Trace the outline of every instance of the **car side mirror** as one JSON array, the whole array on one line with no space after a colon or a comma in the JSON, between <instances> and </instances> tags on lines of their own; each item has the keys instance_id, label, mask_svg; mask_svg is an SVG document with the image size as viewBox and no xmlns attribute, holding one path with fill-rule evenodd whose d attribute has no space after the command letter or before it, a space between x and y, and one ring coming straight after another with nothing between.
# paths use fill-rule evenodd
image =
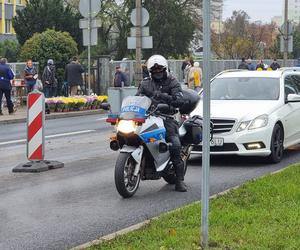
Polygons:
<instances>
[{"instance_id":1,"label":"car side mirror","mask_svg":"<svg viewBox=\"0 0 300 250\"><path fill-rule=\"evenodd\" d=\"M289 94L287 97L287 102L300 102L300 95L294 94Z\"/></svg>"}]
</instances>

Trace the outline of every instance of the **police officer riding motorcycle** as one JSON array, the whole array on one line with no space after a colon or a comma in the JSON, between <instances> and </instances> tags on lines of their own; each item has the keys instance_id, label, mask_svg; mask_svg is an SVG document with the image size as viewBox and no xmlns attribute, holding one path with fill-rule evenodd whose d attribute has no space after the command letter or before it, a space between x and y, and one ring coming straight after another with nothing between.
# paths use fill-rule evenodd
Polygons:
<instances>
[{"instance_id":1,"label":"police officer riding motorcycle","mask_svg":"<svg viewBox=\"0 0 300 250\"><path fill-rule=\"evenodd\" d=\"M171 116L175 114L175 109L184 105L183 94L181 86L177 79L170 74L168 70L168 62L162 55L152 55L147 62L147 67L150 74L150 77L144 79L141 83L138 90L137 95L150 97L155 105L162 103L170 105L169 116L164 119L164 125L166 129L166 140L170 145L169 149L170 157L175 169L176 179L175 186L175 190L179 192L187 192L187 187L184 181L185 170L183 161L181 157L181 144L179 134L179 123Z\"/></svg>"}]
</instances>

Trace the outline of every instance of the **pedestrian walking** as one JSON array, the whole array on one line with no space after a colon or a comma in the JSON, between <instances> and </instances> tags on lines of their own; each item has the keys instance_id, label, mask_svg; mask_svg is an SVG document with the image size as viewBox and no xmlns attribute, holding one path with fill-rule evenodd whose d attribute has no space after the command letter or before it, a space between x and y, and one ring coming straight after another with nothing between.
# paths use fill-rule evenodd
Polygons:
<instances>
[{"instance_id":1,"label":"pedestrian walking","mask_svg":"<svg viewBox=\"0 0 300 250\"><path fill-rule=\"evenodd\" d=\"M185 71L186 67L189 63L189 58L187 57L186 56L183 62L181 67L183 78L184 81L185 79Z\"/></svg>"},{"instance_id":2,"label":"pedestrian walking","mask_svg":"<svg viewBox=\"0 0 300 250\"><path fill-rule=\"evenodd\" d=\"M82 86L83 84L82 73L84 73L84 70L77 57L73 57L71 62L66 66L65 71L65 82L67 82L70 87L70 95L72 96L76 95L78 91L78 87Z\"/></svg>"},{"instance_id":3,"label":"pedestrian walking","mask_svg":"<svg viewBox=\"0 0 300 250\"><path fill-rule=\"evenodd\" d=\"M184 70L184 82L187 86L188 85L189 79L189 72L192 67L193 67L193 63L194 63L191 59L186 65L185 69Z\"/></svg>"},{"instance_id":4,"label":"pedestrian walking","mask_svg":"<svg viewBox=\"0 0 300 250\"><path fill-rule=\"evenodd\" d=\"M123 72L122 71L120 66L116 66L116 71L114 77L114 87L122 87L126 86L127 81L127 77L125 73Z\"/></svg>"},{"instance_id":5,"label":"pedestrian walking","mask_svg":"<svg viewBox=\"0 0 300 250\"><path fill-rule=\"evenodd\" d=\"M248 70L248 65L245 60L245 58L242 58L242 60L238 67L238 69L244 69Z\"/></svg>"},{"instance_id":6,"label":"pedestrian walking","mask_svg":"<svg viewBox=\"0 0 300 250\"><path fill-rule=\"evenodd\" d=\"M189 77L188 86L190 89L194 89L197 92L199 92L201 88L202 72L202 68L201 70L199 62L195 62L193 67L190 68L189 73Z\"/></svg>"},{"instance_id":7,"label":"pedestrian walking","mask_svg":"<svg viewBox=\"0 0 300 250\"><path fill-rule=\"evenodd\" d=\"M42 78L43 87L45 96L46 98L50 98L54 96L56 96L57 88L56 67L55 69L54 61L51 59L49 59L43 71Z\"/></svg>"},{"instance_id":8,"label":"pedestrian walking","mask_svg":"<svg viewBox=\"0 0 300 250\"><path fill-rule=\"evenodd\" d=\"M27 89L27 93L29 93L34 90L38 76L38 73L36 68L35 68L31 59L27 60L25 69L24 70L24 79Z\"/></svg>"},{"instance_id":9,"label":"pedestrian walking","mask_svg":"<svg viewBox=\"0 0 300 250\"><path fill-rule=\"evenodd\" d=\"M147 68L147 65L146 64L142 64L142 67L143 79L150 77L149 72Z\"/></svg>"},{"instance_id":10,"label":"pedestrian walking","mask_svg":"<svg viewBox=\"0 0 300 250\"><path fill-rule=\"evenodd\" d=\"M13 72L7 63L7 59L5 58L1 58L0 61L0 115L3 115L2 108L2 101L3 95L5 96L8 110L9 114L13 114L14 112L14 107L13 103L11 99L11 90L12 88L11 81L14 77L14 73Z\"/></svg>"},{"instance_id":11,"label":"pedestrian walking","mask_svg":"<svg viewBox=\"0 0 300 250\"><path fill-rule=\"evenodd\" d=\"M276 70L280 68L280 64L278 63L276 58L274 58L272 63L271 63L270 67L272 70Z\"/></svg>"}]
</instances>

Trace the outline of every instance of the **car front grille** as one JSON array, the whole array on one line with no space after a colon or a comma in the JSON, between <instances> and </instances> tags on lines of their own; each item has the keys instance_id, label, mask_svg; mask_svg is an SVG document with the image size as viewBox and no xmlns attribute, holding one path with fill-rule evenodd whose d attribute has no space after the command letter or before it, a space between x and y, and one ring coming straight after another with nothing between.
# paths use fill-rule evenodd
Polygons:
<instances>
[{"instance_id":1,"label":"car front grille","mask_svg":"<svg viewBox=\"0 0 300 250\"><path fill-rule=\"evenodd\" d=\"M211 119L211 123L212 122L214 126L213 129L213 133L216 134L223 133L227 133L231 131L235 123L235 120L229 119Z\"/></svg>"},{"instance_id":2,"label":"car front grille","mask_svg":"<svg viewBox=\"0 0 300 250\"><path fill-rule=\"evenodd\" d=\"M238 147L237 146L235 143L224 143L223 146L214 146L210 147L210 151L213 152L220 152L239 151ZM197 145L195 146L194 146L192 151L198 151L202 152L202 147L201 145Z\"/></svg>"}]
</instances>

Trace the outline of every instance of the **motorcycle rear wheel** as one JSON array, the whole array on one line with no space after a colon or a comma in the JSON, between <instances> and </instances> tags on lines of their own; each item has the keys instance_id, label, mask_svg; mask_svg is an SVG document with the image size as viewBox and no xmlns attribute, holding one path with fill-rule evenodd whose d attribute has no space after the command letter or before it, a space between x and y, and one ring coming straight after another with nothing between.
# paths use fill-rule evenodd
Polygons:
<instances>
[{"instance_id":1,"label":"motorcycle rear wheel","mask_svg":"<svg viewBox=\"0 0 300 250\"><path fill-rule=\"evenodd\" d=\"M133 176L134 171L136 164L135 160L132 158L131 153L127 153L123 152L119 154L119 155L115 165L115 182L116 188L118 192L121 196L125 198L129 198L133 196L136 192L139 186L140 181L141 177L139 172L137 176Z\"/></svg>"}]
</instances>

